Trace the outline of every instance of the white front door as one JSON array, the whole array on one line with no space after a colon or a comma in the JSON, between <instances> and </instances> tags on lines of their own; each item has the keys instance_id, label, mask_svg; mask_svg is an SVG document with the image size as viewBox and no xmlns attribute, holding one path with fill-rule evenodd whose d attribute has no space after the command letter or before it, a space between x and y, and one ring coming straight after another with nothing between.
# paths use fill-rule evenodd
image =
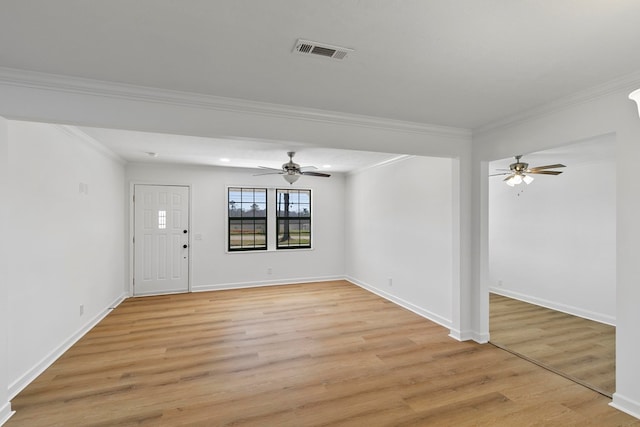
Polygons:
<instances>
[{"instance_id":1,"label":"white front door","mask_svg":"<svg viewBox=\"0 0 640 427\"><path fill-rule=\"evenodd\" d=\"M188 262L189 254L189 188L185 186L134 185L134 295L189 292Z\"/></svg>"}]
</instances>

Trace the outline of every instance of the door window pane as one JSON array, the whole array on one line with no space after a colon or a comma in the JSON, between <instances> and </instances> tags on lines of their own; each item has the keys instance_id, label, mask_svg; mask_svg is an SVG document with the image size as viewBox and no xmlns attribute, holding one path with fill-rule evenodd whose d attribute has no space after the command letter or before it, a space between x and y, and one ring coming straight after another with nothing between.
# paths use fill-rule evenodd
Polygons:
<instances>
[{"instance_id":1,"label":"door window pane","mask_svg":"<svg viewBox=\"0 0 640 427\"><path fill-rule=\"evenodd\" d=\"M158 213L158 228L161 229L166 229L166 221L167 219L165 210L159 210Z\"/></svg>"}]
</instances>

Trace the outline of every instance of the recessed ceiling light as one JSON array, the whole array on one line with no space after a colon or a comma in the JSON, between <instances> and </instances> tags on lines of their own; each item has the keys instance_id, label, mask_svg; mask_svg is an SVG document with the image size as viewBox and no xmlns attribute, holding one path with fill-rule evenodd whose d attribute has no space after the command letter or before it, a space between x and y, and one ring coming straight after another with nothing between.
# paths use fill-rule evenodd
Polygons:
<instances>
[{"instance_id":1,"label":"recessed ceiling light","mask_svg":"<svg viewBox=\"0 0 640 427\"><path fill-rule=\"evenodd\" d=\"M327 169L332 167L331 165L327 164L326 164L322 166L322 168Z\"/></svg>"},{"instance_id":2,"label":"recessed ceiling light","mask_svg":"<svg viewBox=\"0 0 640 427\"><path fill-rule=\"evenodd\" d=\"M159 154L156 152L146 152L147 155L151 157L158 157Z\"/></svg>"},{"instance_id":3,"label":"recessed ceiling light","mask_svg":"<svg viewBox=\"0 0 640 427\"><path fill-rule=\"evenodd\" d=\"M228 158L220 158L219 160L222 162L230 162L230 159Z\"/></svg>"}]
</instances>

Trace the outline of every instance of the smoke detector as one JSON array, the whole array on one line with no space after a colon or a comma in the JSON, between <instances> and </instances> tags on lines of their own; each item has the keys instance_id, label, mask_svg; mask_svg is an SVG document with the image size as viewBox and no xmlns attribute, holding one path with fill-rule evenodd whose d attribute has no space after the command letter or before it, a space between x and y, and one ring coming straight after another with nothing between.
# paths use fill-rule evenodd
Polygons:
<instances>
[{"instance_id":1,"label":"smoke detector","mask_svg":"<svg viewBox=\"0 0 640 427\"><path fill-rule=\"evenodd\" d=\"M314 55L341 60L345 58L349 52L353 52L353 49L315 42L307 40L298 39L294 48L293 53L305 55Z\"/></svg>"}]
</instances>

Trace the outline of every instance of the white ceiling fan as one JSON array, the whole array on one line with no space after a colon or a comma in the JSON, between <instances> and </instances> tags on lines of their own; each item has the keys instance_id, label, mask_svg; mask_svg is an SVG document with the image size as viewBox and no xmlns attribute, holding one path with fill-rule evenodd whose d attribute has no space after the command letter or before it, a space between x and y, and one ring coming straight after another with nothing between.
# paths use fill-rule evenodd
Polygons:
<instances>
[{"instance_id":1,"label":"white ceiling fan","mask_svg":"<svg viewBox=\"0 0 640 427\"><path fill-rule=\"evenodd\" d=\"M289 161L283 164L281 169L272 168L263 166L259 167L263 169L271 171L253 175L255 176L273 174L279 174L283 175L284 179L291 184L292 184L298 180L300 176L304 175L309 176L326 177L330 177L330 174L313 171L317 169L315 166L304 166L302 167L298 164L293 162L293 158L296 152L286 152L289 157Z\"/></svg>"},{"instance_id":2,"label":"white ceiling fan","mask_svg":"<svg viewBox=\"0 0 640 427\"><path fill-rule=\"evenodd\" d=\"M496 169L500 171L506 171L490 175L491 176L509 175L503 180L506 184L512 187L520 184L523 182L528 185L535 179L530 174L558 175L562 173L562 171L554 171L548 169L553 169L567 167L562 164L554 164L529 168L529 164L521 161L522 155L517 155L515 158L516 162L511 164L508 169Z\"/></svg>"}]
</instances>

